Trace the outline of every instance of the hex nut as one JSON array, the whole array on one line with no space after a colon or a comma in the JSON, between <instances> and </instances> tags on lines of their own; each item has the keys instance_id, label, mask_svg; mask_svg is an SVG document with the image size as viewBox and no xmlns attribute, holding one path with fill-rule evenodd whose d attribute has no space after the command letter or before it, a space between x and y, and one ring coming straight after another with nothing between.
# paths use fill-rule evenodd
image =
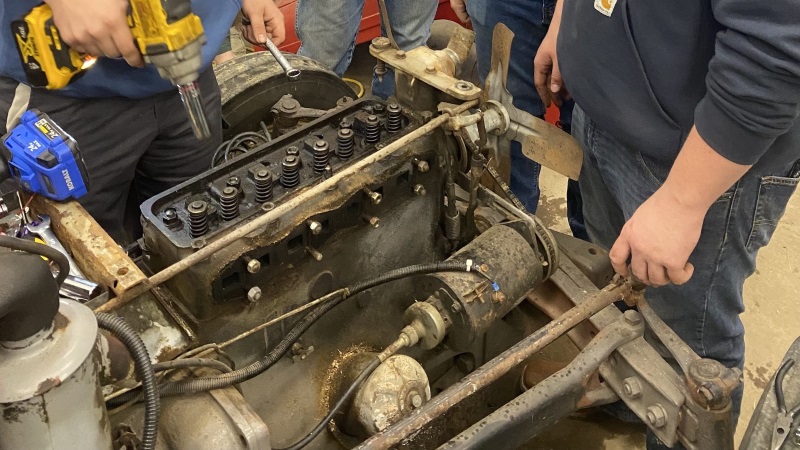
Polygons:
<instances>
[{"instance_id":1,"label":"hex nut","mask_svg":"<svg viewBox=\"0 0 800 450\"><path fill-rule=\"evenodd\" d=\"M428 162L423 160L419 160L415 161L415 169L421 173L426 173L429 171L430 167Z\"/></svg>"},{"instance_id":2,"label":"hex nut","mask_svg":"<svg viewBox=\"0 0 800 450\"><path fill-rule=\"evenodd\" d=\"M628 377L623 380L623 389L626 396L632 399L637 399L641 397L642 393L642 389L641 384L636 377Z\"/></svg>"},{"instance_id":3,"label":"hex nut","mask_svg":"<svg viewBox=\"0 0 800 450\"><path fill-rule=\"evenodd\" d=\"M413 191L416 194L414 195L422 196L426 195L426 191L424 186L420 184L416 184L418 185L415 185Z\"/></svg>"},{"instance_id":4,"label":"hex nut","mask_svg":"<svg viewBox=\"0 0 800 450\"><path fill-rule=\"evenodd\" d=\"M655 404L647 408L646 415L647 423L656 428L660 428L665 426L667 421L666 412L663 407L659 404Z\"/></svg>"},{"instance_id":5,"label":"hex nut","mask_svg":"<svg viewBox=\"0 0 800 450\"><path fill-rule=\"evenodd\" d=\"M247 297L248 301L252 302L256 302L261 299L262 293L262 292L260 288L256 286L250 288L248 292Z\"/></svg>"},{"instance_id":6,"label":"hex nut","mask_svg":"<svg viewBox=\"0 0 800 450\"><path fill-rule=\"evenodd\" d=\"M638 325L642 323L642 318L640 314L636 311L632 310L627 310L623 315L625 322L630 325Z\"/></svg>"},{"instance_id":7,"label":"hex nut","mask_svg":"<svg viewBox=\"0 0 800 450\"><path fill-rule=\"evenodd\" d=\"M308 221L308 225L310 232L314 235L319 235L322 231L322 226L320 222L311 220L313 221Z\"/></svg>"},{"instance_id":8,"label":"hex nut","mask_svg":"<svg viewBox=\"0 0 800 450\"><path fill-rule=\"evenodd\" d=\"M259 272L261 268L261 264L259 260L251 258L251 259L247 260L247 264L246 267L247 271L251 274L255 274Z\"/></svg>"}]
</instances>

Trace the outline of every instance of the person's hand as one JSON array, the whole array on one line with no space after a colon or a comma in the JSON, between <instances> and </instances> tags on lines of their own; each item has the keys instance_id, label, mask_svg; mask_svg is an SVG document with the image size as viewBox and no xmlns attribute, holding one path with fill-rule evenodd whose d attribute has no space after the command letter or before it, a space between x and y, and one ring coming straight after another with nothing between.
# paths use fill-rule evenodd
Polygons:
<instances>
[{"instance_id":1,"label":"person's hand","mask_svg":"<svg viewBox=\"0 0 800 450\"><path fill-rule=\"evenodd\" d=\"M667 185L664 185L640 206L624 226L609 255L615 271L624 276L628 276L632 270L634 276L646 284L653 286L660 286L672 283L678 285L683 284L691 278L694 268L688 260L699 239L707 209L699 207L683 204ZM630 270L627 264L630 256Z\"/></svg>"},{"instance_id":2,"label":"person's hand","mask_svg":"<svg viewBox=\"0 0 800 450\"><path fill-rule=\"evenodd\" d=\"M52 10L53 19L63 41L76 51L99 57L103 56L113 58L123 57L131 66L140 67L144 65L143 57L136 46L128 24L126 15L129 4L127 0L45 0Z\"/></svg>"},{"instance_id":3,"label":"person's hand","mask_svg":"<svg viewBox=\"0 0 800 450\"><path fill-rule=\"evenodd\" d=\"M559 28L554 22L540 45L534 60L534 83L538 93L546 109L553 103L560 107L562 98L568 98L568 94L563 84L558 64L558 59L556 49L556 42Z\"/></svg>"},{"instance_id":4,"label":"person's hand","mask_svg":"<svg viewBox=\"0 0 800 450\"><path fill-rule=\"evenodd\" d=\"M246 20L241 34L251 43L257 45L263 45L266 41L268 35L275 45L281 44L285 39L285 31L284 16L273 0L243 0L242 7L242 12Z\"/></svg>"},{"instance_id":5,"label":"person's hand","mask_svg":"<svg viewBox=\"0 0 800 450\"><path fill-rule=\"evenodd\" d=\"M450 5L452 9L455 13L459 20L465 23L470 21L470 17L466 9L466 0L450 0Z\"/></svg>"}]
</instances>

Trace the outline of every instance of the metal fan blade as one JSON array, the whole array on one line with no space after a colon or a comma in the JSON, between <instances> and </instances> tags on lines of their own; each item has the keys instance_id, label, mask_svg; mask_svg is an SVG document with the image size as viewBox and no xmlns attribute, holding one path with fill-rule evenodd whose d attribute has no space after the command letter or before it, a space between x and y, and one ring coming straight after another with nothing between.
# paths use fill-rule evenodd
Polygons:
<instances>
[{"instance_id":1,"label":"metal fan blade","mask_svg":"<svg viewBox=\"0 0 800 450\"><path fill-rule=\"evenodd\" d=\"M511 123L505 137L510 140L515 140L521 143L523 155L538 163L574 180L578 179L582 164L582 151L578 142L569 135L557 127L524 111L518 109L511 105L505 105L508 111Z\"/></svg>"},{"instance_id":2,"label":"metal fan blade","mask_svg":"<svg viewBox=\"0 0 800 450\"><path fill-rule=\"evenodd\" d=\"M495 27L493 31L491 62L491 68L486 78L484 86L484 100L500 100L505 90L512 43L515 34L503 23L498 23Z\"/></svg>"}]
</instances>

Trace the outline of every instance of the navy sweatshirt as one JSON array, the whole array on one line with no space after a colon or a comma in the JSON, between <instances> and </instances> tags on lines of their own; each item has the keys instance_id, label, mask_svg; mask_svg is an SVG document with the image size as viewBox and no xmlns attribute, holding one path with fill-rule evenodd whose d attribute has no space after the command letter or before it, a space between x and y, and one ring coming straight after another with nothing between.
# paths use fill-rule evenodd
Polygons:
<instances>
[{"instance_id":1,"label":"navy sweatshirt","mask_svg":"<svg viewBox=\"0 0 800 450\"><path fill-rule=\"evenodd\" d=\"M170 82L161 78L152 64L142 68L133 68L122 59L100 58L96 64L81 78L59 92L65 96L78 97L115 97L142 98L174 89ZM192 0L193 12L199 16L202 22L207 40L202 50L203 68L209 67L241 6L241 0ZM34 7L42 3L42 0L1 0L0 5L0 76L5 76L24 82L25 76L11 30L10 22L23 16Z\"/></svg>"},{"instance_id":2,"label":"navy sweatshirt","mask_svg":"<svg viewBox=\"0 0 800 450\"><path fill-rule=\"evenodd\" d=\"M754 0L618 0L609 16L597 10L595 4L610 6L611 0L560 0L565 2L557 47L560 68L567 88L580 106L598 125L629 147L671 166L693 125L708 144L724 157L736 163L783 169L800 157L800 0Z\"/></svg>"}]
</instances>

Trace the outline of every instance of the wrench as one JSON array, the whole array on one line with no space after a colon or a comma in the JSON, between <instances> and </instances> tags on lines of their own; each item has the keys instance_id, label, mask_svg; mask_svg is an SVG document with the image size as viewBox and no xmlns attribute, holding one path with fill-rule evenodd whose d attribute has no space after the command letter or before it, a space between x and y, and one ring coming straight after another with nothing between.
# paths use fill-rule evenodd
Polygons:
<instances>
[{"instance_id":1,"label":"wrench","mask_svg":"<svg viewBox=\"0 0 800 450\"><path fill-rule=\"evenodd\" d=\"M51 221L49 215L41 215L38 220L26 225L28 231L39 236L49 246L59 251L65 255L69 263L69 274L81 278L85 278L84 274L79 269L75 262L57 238L51 228Z\"/></svg>"}]
</instances>

